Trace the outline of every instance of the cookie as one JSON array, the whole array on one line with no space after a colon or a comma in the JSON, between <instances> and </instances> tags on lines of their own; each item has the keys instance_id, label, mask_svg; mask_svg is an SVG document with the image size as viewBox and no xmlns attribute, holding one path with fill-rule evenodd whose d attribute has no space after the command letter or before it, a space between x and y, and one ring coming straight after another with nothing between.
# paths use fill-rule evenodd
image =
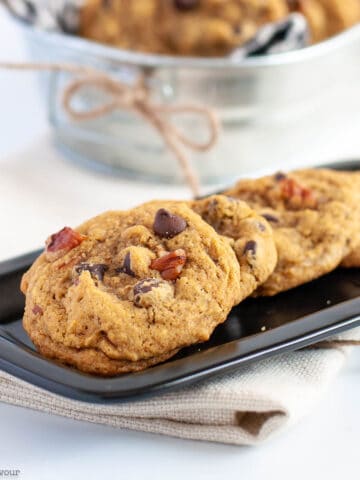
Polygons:
<instances>
[{"instance_id":1,"label":"cookie","mask_svg":"<svg viewBox=\"0 0 360 480\"><path fill-rule=\"evenodd\" d=\"M356 0L293 0L290 2L292 10L300 12L306 17L308 21L313 42L318 42L334 35L360 22L360 2Z\"/></svg>"},{"instance_id":2,"label":"cookie","mask_svg":"<svg viewBox=\"0 0 360 480\"><path fill-rule=\"evenodd\" d=\"M265 281L274 270L277 262L277 252L272 229L269 223L246 203L242 201L222 195L214 195L186 203L209 224L220 235L226 238L234 251L240 266L241 295L238 299L238 303L248 296L260 285ZM161 205L164 201L151 201L150 205ZM167 200L167 205L175 204L180 202Z\"/></svg>"},{"instance_id":3,"label":"cookie","mask_svg":"<svg viewBox=\"0 0 360 480\"><path fill-rule=\"evenodd\" d=\"M229 311L242 297L239 264L228 240L220 235L185 203L149 204L126 211L107 212L86 222L75 230L66 227L48 239L45 251L23 277L22 290L26 295L26 305L23 323L25 329L40 353L90 373L110 375L144 369L172 356L182 347L207 340L216 326L225 320Z\"/></svg>"},{"instance_id":4,"label":"cookie","mask_svg":"<svg viewBox=\"0 0 360 480\"><path fill-rule=\"evenodd\" d=\"M204 199L192 202L191 207L208 223L220 234L230 239L240 265L240 273L242 285L242 289L244 297L248 296L260 285L267 279L274 270L277 262L277 252L274 240L272 229L267 220L252 209L244 202L221 195L215 195Z\"/></svg>"},{"instance_id":5,"label":"cookie","mask_svg":"<svg viewBox=\"0 0 360 480\"><path fill-rule=\"evenodd\" d=\"M350 253L341 263L341 267L360 267L360 228L358 228L355 233L355 247ZM354 194L358 199L358 204L360 207L360 172L342 172L345 176L350 178L354 189ZM360 213L358 213L357 224L360 225Z\"/></svg>"},{"instance_id":6,"label":"cookie","mask_svg":"<svg viewBox=\"0 0 360 480\"><path fill-rule=\"evenodd\" d=\"M359 204L354 193L353 183L348 175L324 169L307 169L286 175L281 173L253 180L242 180L224 193L228 195L245 201L272 224L278 256L278 262L274 272L263 285L258 288L256 295L273 295L312 280L336 268L349 253L356 247L357 223Z\"/></svg>"},{"instance_id":7,"label":"cookie","mask_svg":"<svg viewBox=\"0 0 360 480\"><path fill-rule=\"evenodd\" d=\"M345 267L360 267L360 228L358 228L360 225L360 173L355 171L328 171L328 184L334 196L334 191L341 192L345 185L347 189L351 189L351 197L347 201L353 204L352 214L352 218L354 229L353 235L351 243L352 247L351 251L341 262L340 266Z\"/></svg>"},{"instance_id":8,"label":"cookie","mask_svg":"<svg viewBox=\"0 0 360 480\"><path fill-rule=\"evenodd\" d=\"M80 21L80 35L99 42L137 51L177 55L204 56L220 56L225 55L254 36L258 28L266 23L282 19L290 12L286 0L124 0L87 0L81 12Z\"/></svg>"},{"instance_id":9,"label":"cookie","mask_svg":"<svg viewBox=\"0 0 360 480\"><path fill-rule=\"evenodd\" d=\"M302 13L308 21L313 43L323 40L348 28L360 21L360 0L135 0L86 0L80 14L80 35L99 42L137 51L176 55L205 56L224 56L255 36L259 28L265 24L283 19L292 12Z\"/></svg>"},{"instance_id":10,"label":"cookie","mask_svg":"<svg viewBox=\"0 0 360 480\"><path fill-rule=\"evenodd\" d=\"M343 260L340 265L341 267L350 268L359 268L360 266L360 242L358 243L357 243L355 247L350 254L346 256Z\"/></svg>"}]
</instances>

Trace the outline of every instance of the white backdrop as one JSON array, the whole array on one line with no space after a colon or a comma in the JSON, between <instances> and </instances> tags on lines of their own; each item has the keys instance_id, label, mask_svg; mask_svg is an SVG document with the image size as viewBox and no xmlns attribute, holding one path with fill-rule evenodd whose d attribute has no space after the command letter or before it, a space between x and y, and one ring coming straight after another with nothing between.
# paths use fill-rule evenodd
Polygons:
<instances>
[{"instance_id":1,"label":"white backdrop","mask_svg":"<svg viewBox=\"0 0 360 480\"><path fill-rule=\"evenodd\" d=\"M358 467L358 446L360 426L360 352L355 352L346 368L336 381L327 398L299 425L271 442L257 449L243 448L179 440L147 434L124 431L53 417L21 408L0 404L0 468L21 469L21 479L47 480L69 478L93 480L98 478L135 479L150 478L173 480L186 478L203 479L217 478L256 480L270 480L316 478L352 478ZM118 202L125 206L156 196L182 196L185 190L133 184L109 178L95 181L93 173L83 171L67 162L50 150L46 142L36 146L35 139L46 133L47 125L39 97L38 84L32 74L18 76L0 71L0 259L6 258L40 245L47 234L65 223L75 224L86 216L114 205ZM25 59L21 39L0 8L0 59ZM17 157L9 156L35 142L35 146Z\"/></svg>"}]
</instances>

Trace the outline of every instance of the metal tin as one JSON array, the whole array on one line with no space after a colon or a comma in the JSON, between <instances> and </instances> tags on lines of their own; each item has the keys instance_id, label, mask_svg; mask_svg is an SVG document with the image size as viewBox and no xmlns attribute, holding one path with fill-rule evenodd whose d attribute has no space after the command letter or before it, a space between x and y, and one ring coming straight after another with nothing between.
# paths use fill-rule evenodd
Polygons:
<instances>
[{"instance_id":1,"label":"metal tin","mask_svg":"<svg viewBox=\"0 0 360 480\"><path fill-rule=\"evenodd\" d=\"M237 63L229 58L194 58L144 54L109 47L80 38L63 34L46 32L23 26L32 56L38 60L68 61L95 66L113 74L123 81L131 83L140 71L144 72L154 100L166 103L201 103L216 110L222 122L223 130L219 143L213 150L204 154L189 154L204 183L224 181L249 171L326 161L349 154L360 153L360 141L357 129L348 127L356 124L360 103L360 25L348 30L339 35L319 44L291 52L245 59ZM88 162L95 162L122 174L161 179L168 182L179 179L181 174L173 157L164 147L161 139L144 121L127 112L119 112L94 121L74 124L65 117L59 104L59 96L66 77L61 74L53 74L46 77L49 116L58 144L75 158ZM190 136L202 138L207 134L204 126L195 118L173 120ZM85 106L100 99L93 92L89 92L77 101ZM341 132L346 126L346 143Z\"/></svg>"}]
</instances>

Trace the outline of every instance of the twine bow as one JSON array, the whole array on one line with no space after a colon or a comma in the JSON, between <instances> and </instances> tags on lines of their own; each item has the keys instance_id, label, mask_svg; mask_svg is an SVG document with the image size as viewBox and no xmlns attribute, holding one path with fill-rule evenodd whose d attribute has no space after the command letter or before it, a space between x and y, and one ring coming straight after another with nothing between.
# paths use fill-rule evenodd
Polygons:
<instances>
[{"instance_id":1,"label":"twine bow","mask_svg":"<svg viewBox=\"0 0 360 480\"><path fill-rule=\"evenodd\" d=\"M185 148L202 153L210 149L216 144L219 133L219 122L214 112L207 107L193 104L171 105L157 104L151 101L149 91L145 84L143 76L133 85L128 85L99 70L89 67L59 63L24 63L0 62L0 69L15 70L24 70L66 72L82 76L69 81L62 94L62 104L65 111L70 118L76 121L83 121L97 118L119 109L123 109L134 112L141 116L159 132L168 148L173 152L181 167L185 179L195 197L199 195L199 182L197 174L193 169L185 152ZM195 114L201 116L207 121L209 132L209 140L202 142L197 142L187 136L173 124L169 117L181 114ZM73 99L85 87L94 87L109 95L109 100L91 109L81 111L74 108Z\"/></svg>"}]
</instances>

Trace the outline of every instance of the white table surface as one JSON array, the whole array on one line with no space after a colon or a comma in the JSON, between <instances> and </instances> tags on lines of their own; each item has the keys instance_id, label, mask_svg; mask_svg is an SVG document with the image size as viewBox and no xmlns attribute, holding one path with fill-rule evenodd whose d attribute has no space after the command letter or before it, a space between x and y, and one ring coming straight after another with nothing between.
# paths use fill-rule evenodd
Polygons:
<instances>
[{"instance_id":1,"label":"white table surface","mask_svg":"<svg viewBox=\"0 0 360 480\"><path fill-rule=\"evenodd\" d=\"M356 478L359 461L358 443L360 392L360 351L355 351L327 395L301 423L258 448L244 448L183 440L122 430L78 422L0 403L0 469L21 469L20 478L46 480L69 478L84 479L110 478L127 479L154 478L158 479L203 478L279 479L328 478ZM0 72L0 203L0 259L17 254L39 245L47 233L68 220L72 223L82 219L85 211L92 214L117 200L130 205L154 196L181 195L183 190L131 184L113 179L101 179L109 195L95 203L91 200L95 176L63 161L58 157L40 158L27 163L27 156L21 155L18 162L9 161L9 154L22 150L47 130L46 118L41 105L37 82L32 74L17 75ZM0 59L26 59L24 48L17 31L0 9ZM37 207L42 209L43 214L40 220L30 214ZM33 188L41 192L39 204L34 203ZM60 183L67 175L75 175L65 187ZM69 194L66 202L60 203L62 188ZM79 208L70 210L69 205L80 197Z\"/></svg>"}]
</instances>

